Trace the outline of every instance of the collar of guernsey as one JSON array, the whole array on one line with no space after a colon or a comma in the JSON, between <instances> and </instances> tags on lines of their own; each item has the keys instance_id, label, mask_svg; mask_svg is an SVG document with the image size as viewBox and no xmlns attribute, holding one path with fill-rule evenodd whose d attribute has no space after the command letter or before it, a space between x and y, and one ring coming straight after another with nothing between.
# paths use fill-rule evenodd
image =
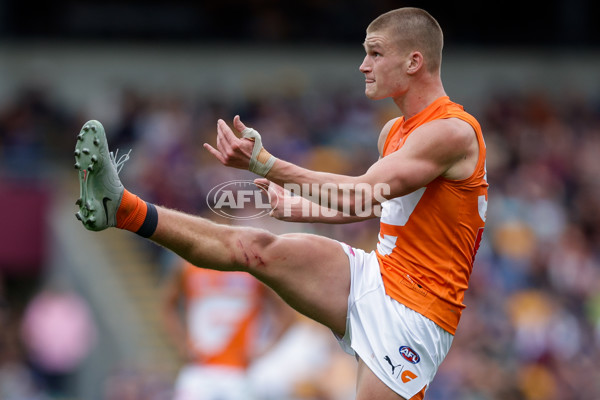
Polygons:
<instances>
[{"instance_id":1,"label":"collar of guernsey","mask_svg":"<svg viewBox=\"0 0 600 400\"><path fill-rule=\"evenodd\" d=\"M473 175L465 180L454 181L439 177L425 187L405 196L384 202L381 218L379 240L376 251L387 295L427 317L451 334L455 333L464 306L463 301L471 272L475 253L485 225L485 213L481 210L487 206L487 185L485 173L485 146L480 126L476 119L466 112L462 106L444 96L437 99L419 113L405 121L401 116L392 127L385 142L383 155L387 156L402 147L407 137L418 127L435 119L458 118L470 124L476 133L479 144L479 159Z\"/></svg>"}]
</instances>

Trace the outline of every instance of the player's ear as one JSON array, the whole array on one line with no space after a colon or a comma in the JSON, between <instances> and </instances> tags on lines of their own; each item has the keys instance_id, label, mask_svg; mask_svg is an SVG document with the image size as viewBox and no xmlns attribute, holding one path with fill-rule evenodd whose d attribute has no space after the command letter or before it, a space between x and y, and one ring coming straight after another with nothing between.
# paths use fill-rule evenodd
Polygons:
<instances>
[{"instance_id":1,"label":"player's ear","mask_svg":"<svg viewBox=\"0 0 600 400\"><path fill-rule=\"evenodd\" d=\"M420 70L423 65L424 61L422 53L417 51L414 51L409 54L407 72L409 74L414 74L418 71Z\"/></svg>"}]
</instances>

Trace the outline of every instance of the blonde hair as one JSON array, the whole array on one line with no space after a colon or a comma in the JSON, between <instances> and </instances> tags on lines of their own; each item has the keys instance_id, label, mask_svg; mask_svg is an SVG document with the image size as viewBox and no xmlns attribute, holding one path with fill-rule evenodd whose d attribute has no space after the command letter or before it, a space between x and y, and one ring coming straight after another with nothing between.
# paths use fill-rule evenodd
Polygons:
<instances>
[{"instance_id":1,"label":"blonde hair","mask_svg":"<svg viewBox=\"0 0 600 400\"><path fill-rule=\"evenodd\" d=\"M413 51L414 50L421 52L425 60L425 66L430 73L440 69L441 65L443 42L443 33L438 21L426 11L419 8L405 7L390 11L381 15L371 22L367 28L367 33L378 31L387 31L392 33L400 48Z\"/></svg>"}]
</instances>

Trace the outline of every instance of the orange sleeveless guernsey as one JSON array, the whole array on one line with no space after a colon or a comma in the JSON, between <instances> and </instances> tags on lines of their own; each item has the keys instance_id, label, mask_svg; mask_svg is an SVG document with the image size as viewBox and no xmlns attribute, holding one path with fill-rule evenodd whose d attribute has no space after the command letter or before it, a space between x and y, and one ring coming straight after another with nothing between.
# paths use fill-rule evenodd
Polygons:
<instances>
[{"instance_id":1,"label":"orange sleeveless guernsey","mask_svg":"<svg viewBox=\"0 0 600 400\"><path fill-rule=\"evenodd\" d=\"M243 369L248 367L256 339L259 310L263 295L262 288L257 280L243 272L224 272L198 268L186 262L183 273L185 298L187 303L187 323L192 346L195 350L194 358L196 362L205 365L215 365L235 367Z\"/></svg>"},{"instance_id":2,"label":"orange sleeveless guernsey","mask_svg":"<svg viewBox=\"0 0 600 400\"><path fill-rule=\"evenodd\" d=\"M426 108L406 121L402 116L393 125L386 140L383 151L384 157L401 148L410 134L418 127L436 119L458 118L470 124L476 133L479 145L479 155L476 167L472 175L465 180L450 180L440 176L424 187L404 196L389 200L383 203L377 254L386 292L389 296L433 321L445 330L454 335L463 309L464 294L467 289L475 255L479 246L485 224L487 205L487 181L485 164L486 150L481 128L476 119L464 111L463 107L445 96L437 99Z\"/></svg>"}]
</instances>

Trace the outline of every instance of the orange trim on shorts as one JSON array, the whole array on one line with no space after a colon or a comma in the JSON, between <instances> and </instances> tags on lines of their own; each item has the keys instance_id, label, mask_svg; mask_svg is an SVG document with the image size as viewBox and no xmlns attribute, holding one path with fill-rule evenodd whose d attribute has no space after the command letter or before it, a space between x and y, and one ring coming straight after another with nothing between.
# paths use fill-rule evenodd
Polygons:
<instances>
[{"instance_id":1,"label":"orange trim on shorts","mask_svg":"<svg viewBox=\"0 0 600 400\"><path fill-rule=\"evenodd\" d=\"M423 387L422 390L408 400L421 400L424 398L426 387L427 389L427 385Z\"/></svg>"}]
</instances>

